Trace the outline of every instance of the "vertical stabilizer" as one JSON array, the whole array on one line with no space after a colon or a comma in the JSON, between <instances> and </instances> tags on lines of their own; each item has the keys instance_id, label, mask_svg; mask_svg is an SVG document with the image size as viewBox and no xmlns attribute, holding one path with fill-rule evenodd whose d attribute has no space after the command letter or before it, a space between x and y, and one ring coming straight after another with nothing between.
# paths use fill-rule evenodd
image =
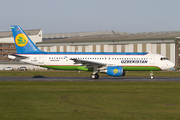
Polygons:
<instances>
[{"instance_id":1,"label":"vertical stabilizer","mask_svg":"<svg viewBox=\"0 0 180 120\"><path fill-rule=\"evenodd\" d=\"M20 26L14 25L11 26L11 27L14 38L15 45L16 47L17 53L41 53L44 51L39 50L37 47L28 36L23 30Z\"/></svg>"}]
</instances>

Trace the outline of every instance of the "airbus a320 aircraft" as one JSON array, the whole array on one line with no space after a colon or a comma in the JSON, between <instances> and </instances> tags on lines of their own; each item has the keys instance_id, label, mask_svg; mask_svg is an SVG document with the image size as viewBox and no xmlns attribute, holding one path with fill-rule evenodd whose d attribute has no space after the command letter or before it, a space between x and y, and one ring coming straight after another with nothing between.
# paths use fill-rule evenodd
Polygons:
<instances>
[{"instance_id":1,"label":"airbus a320 aircraft","mask_svg":"<svg viewBox=\"0 0 180 120\"><path fill-rule=\"evenodd\" d=\"M13 25L11 26L15 44L17 51L17 53L7 56L11 59L14 59L27 63L47 68L61 70L76 70L89 71L93 71L93 74L91 75L91 79L98 79L99 77L98 72L106 73L107 75L112 76L123 76L125 75L125 71L150 71L151 80L153 77L152 71L157 71L166 70L171 68L174 67L174 63L169 60L164 56L159 54L147 53L142 53L120 52L45 52L38 49L37 47L31 40L28 36L22 29L20 26Z\"/></svg>"}]
</instances>

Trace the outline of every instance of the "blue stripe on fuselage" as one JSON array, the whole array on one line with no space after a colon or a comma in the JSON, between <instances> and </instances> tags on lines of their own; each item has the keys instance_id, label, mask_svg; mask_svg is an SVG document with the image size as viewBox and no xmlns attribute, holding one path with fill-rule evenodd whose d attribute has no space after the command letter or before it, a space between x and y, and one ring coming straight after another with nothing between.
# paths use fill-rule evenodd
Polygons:
<instances>
[{"instance_id":1,"label":"blue stripe on fuselage","mask_svg":"<svg viewBox=\"0 0 180 120\"><path fill-rule=\"evenodd\" d=\"M52 55L50 54L55 55L145 55L149 53L140 53L126 52L45 52L37 53L39 52L35 52L33 53L17 53L20 54L43 54Z\"/></svg>"}]
</instances>

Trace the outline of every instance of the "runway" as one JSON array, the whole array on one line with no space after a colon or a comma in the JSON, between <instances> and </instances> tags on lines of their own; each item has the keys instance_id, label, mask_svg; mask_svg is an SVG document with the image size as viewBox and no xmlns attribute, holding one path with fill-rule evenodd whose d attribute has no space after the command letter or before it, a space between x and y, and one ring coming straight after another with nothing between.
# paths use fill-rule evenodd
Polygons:
<instances>
[{"instance_id":1,"label":"runway","mask_svg":"<svg viewBox=\"0 0 180 120\"><path fill-rule=\"evenodd\" d=\"M133 78L131 77L101 77L98 79L91 79L88 77L46 77L40 76L36 76L34 77L0 77L0 81L87 81L92 82L90 81L96 82L94 81L101 82L180 82L180 78L171 78L159 77L155 78L152 80L148 77L142 77L144 78L138 77Z\"/></svg>"}]
</instances>

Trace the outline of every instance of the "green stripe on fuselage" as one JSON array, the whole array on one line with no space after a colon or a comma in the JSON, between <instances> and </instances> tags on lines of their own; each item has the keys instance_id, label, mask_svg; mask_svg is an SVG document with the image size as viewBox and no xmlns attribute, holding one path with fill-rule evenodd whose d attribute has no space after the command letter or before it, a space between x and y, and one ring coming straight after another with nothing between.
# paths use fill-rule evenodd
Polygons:
<instances>
[{"instance_id":1,"label":"green stripe on fuselage","mask_svg":"<svg viewBox=\"0 0 180 120\"><path fill-rule=\"evenodd\" d=\"M158 67L154 66L123 66L123 70L126 71L160 71L162 70ZM43 67L51 69L62 70L78 70L87 71L91 71L94 69L89 69L85 67L87 66L47 66L43 65L45 66L40 66Z\"/></svg>"},{"instance_id":2,"label":"green stripe on fuselage","mask_svg":"<svg viewBox=\"0 0 180 120\"><path fill-rule=\"evenodd\" d=\"M154 66L123 66L123 70L128 71L160 71L162 70L158 67Z\"/></svg>"}]
</instances>

